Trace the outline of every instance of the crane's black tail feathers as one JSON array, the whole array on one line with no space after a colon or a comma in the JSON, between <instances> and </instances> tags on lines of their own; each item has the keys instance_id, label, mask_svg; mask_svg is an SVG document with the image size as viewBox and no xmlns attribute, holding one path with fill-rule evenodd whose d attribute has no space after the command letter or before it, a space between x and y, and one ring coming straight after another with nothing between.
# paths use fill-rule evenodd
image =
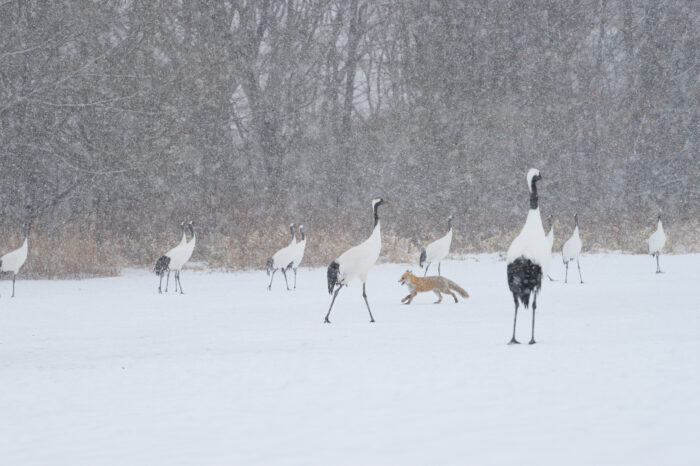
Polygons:
<instances>
[{"instance_id":1,"label":"crane's black tail feathers","mask_svg":"<svg viewBox=\"0 0 700 466\"><path fill-rule=\"evenodd\" d=\"M335 260L329 266L327 270L328 290L331 295L338 281L339 265Z\"/></svg>"},{"instance_id":2,"label":"crane's black tail feathers","mask_svg":"<svg viewBox=\"0 0 700 466\"><path fill-rule=\"evenodd\" d=\"M422 249L419 261L419 266L422 268L427 258L426 250L424 249Z\"/></svg>"},{"instance_id":3,"label":"crane's black tail feathers","mask_svg":"<svg viewBox=\"0 0 700 466\"><path fill-rule=\"evenodd\" d=\"M157 275L161 275L168 269L170 261L169 257L164 255L159 258L156 263L154 270Z\"/></svg>"},{"instance_id":4,"label":"crane's black tail feathers","mask_svg":"<svg viewBox=\"0 0 700 466\"><path fill-rule=\"evenodd\" d=\"M270 257L267 261L266 265L267 275L269 276L274 268L274 261L272 257Z\"/></svg>"}]
</instances>

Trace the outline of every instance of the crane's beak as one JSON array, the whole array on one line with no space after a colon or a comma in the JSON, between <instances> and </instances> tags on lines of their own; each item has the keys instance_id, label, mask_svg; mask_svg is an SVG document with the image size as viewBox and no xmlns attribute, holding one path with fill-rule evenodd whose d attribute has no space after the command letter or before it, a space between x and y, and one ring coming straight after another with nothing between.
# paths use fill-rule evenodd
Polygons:
<instances>
[{"instance_id":1,"label":"crane's beak","mask_svg":"<svg viewBox=\"0 0 700 466\"><path fill-rule=\"evenodd\" d=\"M383 203L387 205L393 205L393 203L387 200L383 200Z\"/></svg>"}]
</instances>

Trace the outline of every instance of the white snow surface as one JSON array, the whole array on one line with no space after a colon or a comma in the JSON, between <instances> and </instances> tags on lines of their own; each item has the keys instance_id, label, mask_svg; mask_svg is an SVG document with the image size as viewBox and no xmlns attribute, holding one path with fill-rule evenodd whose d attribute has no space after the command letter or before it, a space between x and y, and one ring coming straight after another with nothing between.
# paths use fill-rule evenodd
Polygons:
<instances>
[{"instance_id":1,"label":"white snow surface","mask_svg":"<svg viewBox=\"0 0 700 466\"><path fill-rule=\"evenodd\" d=\"M218 273L182 271L187 294L158 294L155 274L132 270L121 277L75 281L18 281L16 298L10 299L8 281L0 282L0 454L3 465L389 465L513 465L699 465L700 399L700 314L696 300L700 255L668 255L664 274L655 274L655 263L648 255L585 255L589 280L583 285L544 281L537 308L537 345L509 345L514 305L506 281L506 263L491 255L444 263L443 274L468 290L471 298L434 306L432 293L419 294L409 307L399 303L408 292L396 282L407 265L381 264L370 271L367 291L377 323L370 325L358 281L339 292L331 325L321 323L330 303L324 268L300 270L297 291L267 290L266 272ZM520 340L528 340L531 312L520 310L518 332ZM560 262L550 271L555 279L564 274Z\"/></svg>"},{"instance_id":2,"label":"white snow surface","mask_svg":"<svg viewBox=\"0 0 700 466\"><path fill-rule=\"evenodd\" d=\"M540 214L539 208L535 209L529 209L525 224L521 231L511 244L507 253L507 262L511 263L521 256L526 258L539 265L542 269L543 274L547 274L549 270L552 258L551 249L545 235Z\"/></svg>"}]
</instances>

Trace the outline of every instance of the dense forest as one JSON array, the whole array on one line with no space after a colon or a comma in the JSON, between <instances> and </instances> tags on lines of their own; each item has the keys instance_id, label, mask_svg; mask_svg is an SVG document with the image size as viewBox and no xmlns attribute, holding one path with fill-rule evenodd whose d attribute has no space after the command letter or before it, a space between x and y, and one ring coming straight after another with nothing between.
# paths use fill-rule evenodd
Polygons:
<instances>
[{"instance_id":1,"label":"dense forest","mask_svg":"<svg viewBox=\"0 0 700 466\"><path fill-rule=\"evenodd\" d=\"M664 216L671 251L699 251L700 185L700 8L691 0L551 0L521 1L331 0L45 2L36 0L0 0L0 253L19 244L22 223L32 224L27 270L38 276L112 274L122 266L147 266L178 241L178 223L194 219L199 239L194 259L216 267L264 267L266 257L288 241L288 223L304 223L309 237L306 264L326 264L347 245L364 240L372 227L371 198L380 194L394 203L381 211L386 260L415 260L421 245L446 230L446 216L455 215L454 252L503 251L522 223L528 206L525 173L531 166L541 169L540 197L543 214L555 217L555 249L560 246L578 211L585 250L612 249L640 252L659 212Z\"/></svg>"}]
</instances>

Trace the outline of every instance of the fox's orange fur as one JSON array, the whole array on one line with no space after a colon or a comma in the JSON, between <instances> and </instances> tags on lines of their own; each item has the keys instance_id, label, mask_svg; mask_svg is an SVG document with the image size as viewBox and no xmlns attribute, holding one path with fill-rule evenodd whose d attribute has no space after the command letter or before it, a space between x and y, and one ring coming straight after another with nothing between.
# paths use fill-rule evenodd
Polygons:
<instances>
[{"instance_id":1,"label":"fox's orange fur","mask_svg":"<svg viewBox=\"0 0 700 466\"><path fill-rule=\"evenodd\" d=\"M420 292L425 292L432 291L436 293L439 299L434 303L437 304L442 301L442 292L452 296L457 303L458 301L457 297L451 290L455 291L465 298L469 297L468 293L454 282L446 278L440 276L420 277L416 276L410 271L406 271L401 277L399 284L406 284L409 288L410 294L401 300L405 304L410 304L413 298Z\"/></svg>"}]
</instances>

